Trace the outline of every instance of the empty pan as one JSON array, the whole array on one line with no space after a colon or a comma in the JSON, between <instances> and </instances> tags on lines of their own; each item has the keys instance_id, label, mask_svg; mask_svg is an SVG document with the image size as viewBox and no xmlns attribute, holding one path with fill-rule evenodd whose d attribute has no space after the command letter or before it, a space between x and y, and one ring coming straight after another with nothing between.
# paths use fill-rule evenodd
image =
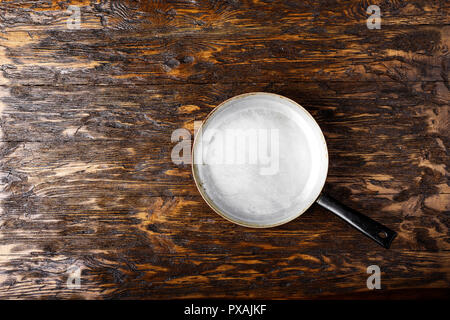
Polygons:
<instances>
[{"instance_id":1,"label":"empty pan","mask_svg":"<svg viewBox=\"0 0 450 320\"><path fill-rule=\"evenodd\" d=\"M383 225L356 211L349 208L322 192L326 180L328 168L328 154L325 138L318 124L306 110L294 101L276 94L257 92L236 96L220 104L209 114L196 134L193 146L192 159L193 178L203 198L213 210L223 217L239 225L256 228L274 227L288 222L300 216L315 202L329 210L382 246L388 248L397 234Z\"/></svg>"}]
</instances>

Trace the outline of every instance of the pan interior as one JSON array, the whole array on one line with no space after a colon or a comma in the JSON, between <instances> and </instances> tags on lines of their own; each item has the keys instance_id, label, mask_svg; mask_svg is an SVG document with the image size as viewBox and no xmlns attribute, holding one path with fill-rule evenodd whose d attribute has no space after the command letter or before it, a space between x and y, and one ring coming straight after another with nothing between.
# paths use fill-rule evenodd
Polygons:
<instances>
[{"instance_id":1,"label":"pan interior","mask_svg":"<svg viewBox=\"0 0 450 320\"><path fill-rule=\"evenodd\" d=\"M256 93L239 96L227 101L214 110L204 123L201 130L197 134L193 149L194 175L198 188L209 205L217 212L229 220L242 225L254 227L267 227L279 225L289 221L300 215L313 203L320 193L327 175L328 159L326 144L319 126L307 111L291 100L274 94Z\"/></svg>"}]
</instances>

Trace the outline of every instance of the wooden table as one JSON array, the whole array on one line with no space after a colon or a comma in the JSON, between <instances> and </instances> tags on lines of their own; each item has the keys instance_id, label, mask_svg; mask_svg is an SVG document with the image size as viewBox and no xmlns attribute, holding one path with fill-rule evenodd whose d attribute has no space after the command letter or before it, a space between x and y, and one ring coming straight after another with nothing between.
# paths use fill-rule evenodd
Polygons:
<instances>
[{"instance_id":1,"label":"wooden table","mask_svg":"<svg viewBox=\"0 0 450 320\"><path fill-rule=\"evenodd\" d=\"M10 298L251 298L308 298L447 297L450 283L449 205L449 131L450 5L448 1L380 1L238 1L173 0L169 1L36 1L0 1L0 101L1 123L0 298ZM277 228L257 230L237 226L222 219L205 204L193 183L190 165L175 165L171 160L171 133L178 128L193 130L194 121L201 120L220 102L235 95L255 91L275 92L300 102L317 120L327 139L331 163L326 188L334 197L399 232L390 250L382 248L316 205L300 218ZM373 3L381 9L381 29L368 29L366 8ZM366 285L370 264L381 268L381 290L369 290ZM80 286L73 280L75 268L80 271ZM82 21L77 29L77 7Z\"/></svg>"}]
</instances>

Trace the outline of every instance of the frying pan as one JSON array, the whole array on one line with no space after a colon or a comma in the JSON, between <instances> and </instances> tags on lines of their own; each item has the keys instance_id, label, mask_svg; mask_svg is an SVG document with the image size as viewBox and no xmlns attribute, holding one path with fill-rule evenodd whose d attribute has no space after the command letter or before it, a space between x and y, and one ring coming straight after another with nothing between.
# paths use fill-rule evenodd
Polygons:
<instances>
[{"instance_id":1,"label":"frying pan","mask_svg":"<svg viewBox=\"0 0 450 320\"><path fill-rule=\"evenodd\" d=\"M192 154L192 167L194 180L201 195L206 202L214 211L227 220L246 227L259 228L275 227L288 222L300 216L315 202L327 209L382 246L388 249L397 234L378 222L344 205L322 191L326 180L329 160L326 142L320 127L308 111L292 100L276 94L261 92L254 92L236 96L220 104L208 115L195 135Z\"/></svg>"}]
</instances>

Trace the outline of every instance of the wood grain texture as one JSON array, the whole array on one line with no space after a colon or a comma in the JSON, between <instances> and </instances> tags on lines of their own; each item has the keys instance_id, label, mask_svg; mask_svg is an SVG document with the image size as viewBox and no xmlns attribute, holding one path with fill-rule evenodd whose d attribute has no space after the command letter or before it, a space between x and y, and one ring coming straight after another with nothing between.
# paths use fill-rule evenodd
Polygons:
<instances>
[{"instance_id":1,"label":"wood grain texture","mask_svg":"<svg viewBox=\"0 0 450 320\"><path fill-rule=\"evenodd\" d=\"M450 284L450 242L449 125L450 7L448 1L211 1L0 1L0 209L0 299L91 298L160 299L175 298L311 298L448 297ZM385 224L400 234L389 251L376 245L315 204L300 218L277 228L255 230L237 226L220 218L204 203L195 187L189 165L174 165L170 159L172 131L181 127L192 131L194 121L203 119L217 104L230 97L253 90L279 93L300 103L317 119L327 139L330 161L326 190L348 205ZM380 293L367 290L367 266L377 264L382 270L382 289ZM373 3L380 6L382 13L381 30L368 30L366 8ZM68 5L81 7L81 30L67 29ZM69 289L66 284L70 266L82 267L81 289Z\"/></svg>"}]
</instances>

